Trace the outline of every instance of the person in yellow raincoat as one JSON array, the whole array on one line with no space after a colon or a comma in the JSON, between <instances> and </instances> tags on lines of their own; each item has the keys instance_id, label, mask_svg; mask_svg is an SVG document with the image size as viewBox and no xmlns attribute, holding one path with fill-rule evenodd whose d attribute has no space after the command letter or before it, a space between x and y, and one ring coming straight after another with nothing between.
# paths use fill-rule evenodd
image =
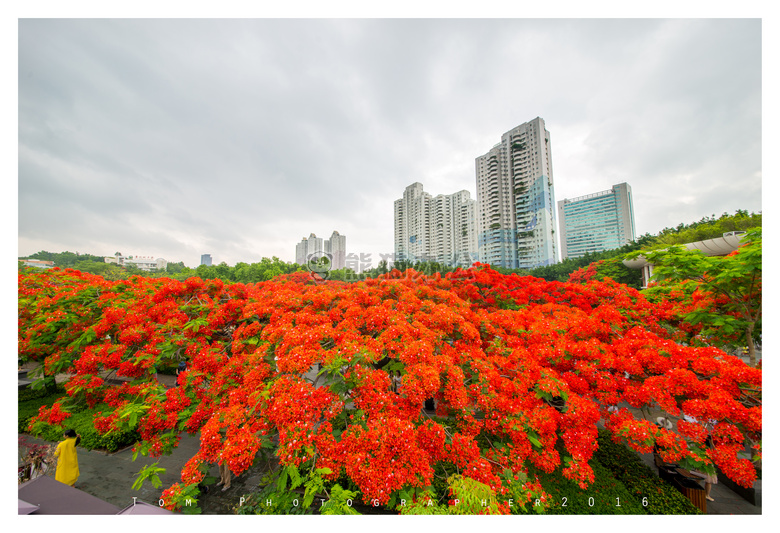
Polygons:
<instances>
[{"instance_id":1,"label":"person in yellow raincoat","mask_svg":"<svg viewBox=\"0 0 780 533\"><path fill-rule=\"evenodd\" d=\"M55 451L55 455L58 459L55 476L56 480L73 487L80 474L79 469L76 447L80 440L80 436L76 434L73 429L67 429L64 434L65 440L59 443Z\"/></svg>"}]
</instances>

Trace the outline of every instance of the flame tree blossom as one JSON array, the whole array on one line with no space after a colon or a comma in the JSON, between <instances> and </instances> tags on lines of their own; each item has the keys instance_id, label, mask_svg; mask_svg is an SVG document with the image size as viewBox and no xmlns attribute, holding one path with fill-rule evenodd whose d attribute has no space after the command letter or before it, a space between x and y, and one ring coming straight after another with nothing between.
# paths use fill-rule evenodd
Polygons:
<instances>
[{"instance_id":1,"label":"flame tree blossom","mask_svg":"<svg viewBox=\"0 0 780 533\"><path fill-rule=\"evenodd\" d=\"M19 272L19 351L21 359L38 361L49 373L70 373L67 398L42 411L34 422L61 423L69 405L80 401L107 406L94 421L101 433L121 427L136 429L142 437L135 451L153 456L170 452L183 432L200 433L200 449L182 470L182 482L164 492L172 499L203 478L199 469L206 463L226 463L235 476L249 469L261 449L273 450L281 465L333 480L345 475L359 488L361 500L389 505L401 495L430 486L437 464L459 479L472 479L503 500L513 479L527 479L529 465L549 472L564 464L563 475L586 488L594 479L589 462L596 448L597 423L601 419L614 438L642 452L661 445L667 458L686 460L704 470L715 465L737 483L750 487L756 475L752 463L739 455L745 445L761 449L761 371L715 348L683 345L668 325L674 306L647 300L641 293L608 279L566 283L497 273L485 265L429 277L410 270L355 283L317 281L302 271L255 284L226 284L219 280L142 278L112 281L72 270ZM659 428L630 409L608 409L617 405L664 410L670 417L682 418L682 412L712 424L697 427L679 421L679 433ZM188 361L175 389L165 390L155 379L157 366ZM530 478L522 488L537 496L544 489ZM428 397L436 399L436 416L420 409ZM401 373L400 387L393 389L391 375Z\"/></svg>"}]
</instances>

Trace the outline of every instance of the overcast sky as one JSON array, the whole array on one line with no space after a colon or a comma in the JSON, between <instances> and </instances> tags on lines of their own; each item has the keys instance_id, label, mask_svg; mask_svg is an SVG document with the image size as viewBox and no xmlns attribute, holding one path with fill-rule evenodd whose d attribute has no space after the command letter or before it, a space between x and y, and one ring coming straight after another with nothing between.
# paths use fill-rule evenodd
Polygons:
<instances>
[{"instance_id":1,"label":"overcast sky","mask_svg":"<svg viewBox=\"0 0 780 533\"><path fill-rule=\"evenodd\" d=\"M21 257L40 250L154 256L196 267L203 252L230 265L273 256L293 262L296 243L312 232L327 239L334 229L347 236L347 252L372 254L373 264L393 249L393 203L412 182L421 182L432 195L468 190L476 198L474 160L489 150L507 130L540 115L550 131L556 200L598 192L624 181L632 186L637 230L639 235L739 209L762 211L762 27L760 19L420 20L187 20L23 19L18 27L18 252Z\"/></svg>"}]
</instances>

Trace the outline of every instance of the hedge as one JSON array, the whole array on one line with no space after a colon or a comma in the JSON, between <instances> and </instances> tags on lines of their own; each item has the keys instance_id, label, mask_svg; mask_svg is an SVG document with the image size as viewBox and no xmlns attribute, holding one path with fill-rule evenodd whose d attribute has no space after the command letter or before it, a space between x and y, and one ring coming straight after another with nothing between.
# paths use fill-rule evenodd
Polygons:
<instances>
[{"instance_id":1,"label":"hedge","mask_svg":"<svg viewBox=\"0 0 780 533\"><path fill-rule=\"evenodd\" d=\"M599 448L594 454L594 458L613 474L616 479L624 483L634 498L647 498L647 506L644 510L649 514L669 515L686 514L701 514L700 510L696 507L672 485L658 477L638 456L634 451L621 444L613 442L609 432L605 430L599 430Z\"/></svg>"},{"instance_id":2,"label":"hedge","mask_svg":"<svg viewBox=\"0 0 780 533\"><path fill-rule=\"evenodd\" d=\"M109 407L104 404L91 409L84 407L70 408L71 416L64 420L62 426L55 426L42 422L36 423L32 430L28 428L30 419L37 414L41 406L48 406L61 397L65 395L64 390L60 390L56 393L50 394L35 394L40 391L20 391L18 404L19 408L18 417L19 433L28 433L36 437L52 442L60 442L63 438L63 432L67 429L72 429L81 436L80 447L88 450L97 449L113 452L130 445L140 440L140 435L135 431L129 431L117 432L106 435L100 435L94 427L94 420L96 413Z\"/></svg>"},{"instance_id":3,"label":"hedge","mask_svg":"<svg viewBox=\"0 0 780 533\"><path fill-rule=\"evenodd\" d=\"M18 391L18 433L27 433L30 419L37 415L41 406L48 406L54 403L56 400L65 395L64 389L62 385L58 385L56 392L48 393L44 389L34 390L30 388L22 389Z\"/></svg>"},{"instance_id":4,"label":"hedge","mask_svg":"<svg viewBox=\"0 0 780 533\"><path fill-rule=\"evenodd\" d=\"M565 478L562 473L562 466L550 474L539 471L533 471L538 477L545 491L552 496L552 503L545 514L558 515L594 515L645 514L640 502L642 498L636 498L627 487L597 461L589 461L595 475L595 480L588 488L582 489L574 482Z\"/></svg>"}]
</instances>

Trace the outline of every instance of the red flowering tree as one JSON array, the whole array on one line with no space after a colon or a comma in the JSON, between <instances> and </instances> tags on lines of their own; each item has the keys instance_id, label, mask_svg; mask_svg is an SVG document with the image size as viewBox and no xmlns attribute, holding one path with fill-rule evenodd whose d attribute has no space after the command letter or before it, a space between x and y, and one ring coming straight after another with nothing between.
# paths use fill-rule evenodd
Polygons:
<instances>
[{"instance_id":1,"label":"red flowering tree","mask_svg":"<svg viewBox=\"0 0 780 533\"><path fill-rule=\"evenodd\" d=\"M448 477L449 494L434 495L443 512L463 512L461 495L487 494L485 512L506 513L520 510L532 499L544 499L543 487L528 473L529 465L548 472L564 464L563 474L584 488L595 479L589 462L595 449L599 419L621 441L642 452L660 444L665 458L709 470L715 465L735 481L749 487L756 477L752 463L739 455L744 447L761 445L761 371L717 349L679 345L664 325L671 317L668 307L648 302L639 292L609 280L566 283L502 274L481 266L430 277L408 270L357 283L323 282L301 272L256 284L229 284L192 278L184 282L136 277L114 282L69 270L20 274L19 350L22 357L34 359L58 372L71 372L66 403L80 401L109 406L94 421L100 432L133 427L142 437L135 451L154 456L171 451L183 431L200 434L201 448L182 470L182 484L169 488L168 494L184 494L202 480L206 463L226 464L236 476L249 468L261 450L273 451L279 462L277 487L305 487L305 504L319 491L347 494L337 483L346 478L358 488L361 501L406 512L430 498L436 469ZM659 428L642 416L641 408L659 408L675 419L686 413L708 424L678 424L677 432ZM165 390L154 378L155 366L182 358L189 361L175 388ZM428 397L436 399L436 416L421 410ZM126 381L118 385L105 379L110 373ZM401 385L392 385L397 372ZM710 435L713 447L703 445Z\"/></svg>"}]
</instances>

